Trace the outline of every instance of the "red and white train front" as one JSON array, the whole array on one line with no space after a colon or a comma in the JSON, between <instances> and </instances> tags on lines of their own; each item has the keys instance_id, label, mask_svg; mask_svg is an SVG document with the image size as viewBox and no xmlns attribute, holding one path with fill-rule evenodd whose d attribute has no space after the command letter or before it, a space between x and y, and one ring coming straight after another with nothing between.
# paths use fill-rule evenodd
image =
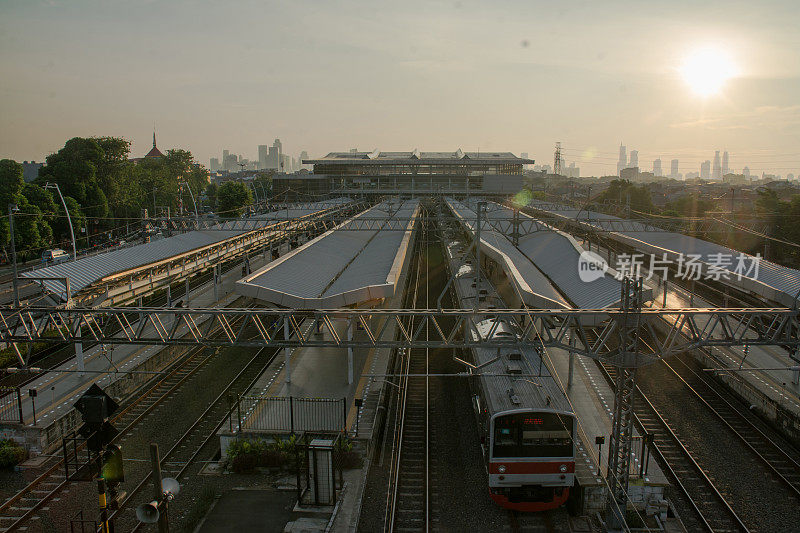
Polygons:
<instances>
[{"instance_id":1,"label":"red and white train front","mask_svg":"<svg viewBox=\"0 0 800 533\"><path fill-rule=\"evenodd\" d=\"M577 430L573 413L542 409L537 410L520 409L496 413L490 420L490 440L488 466L490 493L493 500L503 507L520 511L541 511L558 507L565 503L574 482L575 462L574 436Z\"/></svg>"}]
</instances>

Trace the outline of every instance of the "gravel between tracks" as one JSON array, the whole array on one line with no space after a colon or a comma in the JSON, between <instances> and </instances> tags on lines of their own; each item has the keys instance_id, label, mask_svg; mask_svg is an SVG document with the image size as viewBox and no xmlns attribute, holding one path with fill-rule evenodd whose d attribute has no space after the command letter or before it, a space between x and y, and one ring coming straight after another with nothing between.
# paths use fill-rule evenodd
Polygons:
<instances>
[{"instance_id":1,"label":"gravel between tracks","mask_svg":"<svg viewBox=\"0 0 800 533\"><path fill-rule=\"evenodd\" d=\"M742 519L753 531L776 532L798 532L800 517L797 497L784 487L737 436L711 413L664 364L658 363L637 372L637 383L685 443L696 459ZM688 509L678 509L681 514L694 512Z\"/></svg>"},{"instance_id":2,"label":"gravel between tracks","mask_svg":"<svg viewBox=\"0 0 800 533\"><path fill-rule=\"evenodd\" d=\"M126 481L119 486L120 490L130 490L150 471L149 442L158 442L162 457L241 369L257 350L253 348L227 348L222 350L202 369L140 422L134 430L123 438L122 446L125 463ZM48 504L48 509L39 513L40 519L30 523L28 531L69 531L69 520L82 508L91 517L96 516L97 506L92 504L97 501L96 486L89 482L73 483L58 499ZM188 501L199 496L205 483L217 484L216 477L205 476L185 478L179 498L183 501ZM117 523L117 531L129 531L136 521L133 509L125 509ZM179 528L180 524L170 520L174 528Z\"/></svg>"}]
</instances>

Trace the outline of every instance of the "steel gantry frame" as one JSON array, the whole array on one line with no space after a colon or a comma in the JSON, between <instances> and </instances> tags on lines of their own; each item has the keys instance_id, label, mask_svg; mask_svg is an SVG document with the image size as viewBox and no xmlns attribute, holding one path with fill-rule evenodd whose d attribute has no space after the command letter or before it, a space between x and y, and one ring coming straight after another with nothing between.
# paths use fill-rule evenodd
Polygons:
<instances>
[{"instance_id":1,"label":"steel gantry frame","mask_svg":"<svg viewBox=\"0 0 800 533\"><path fill-rule=\"evenodd\" d=\"M646 365L679 352L709 346L779 345L794 349L800 347L800 310L788 308L645 308L637 310L638 322L633 330L654 348L650 353L637 352L636 364L631 364L615 341L630 314L626 309L353 309L282 309L127 307L92 308L38 307L17 308L4 306L0 308L0 342L12 345L29 342L70 343L102 340L106 344L192 345L257 347L428 348L480 348L539 344L567 350L623 368ZM520 323L522 331L517 339L483 338L478 334L477 323L490 318ZM364 338L349 338L337 336L332 327L333 320L352 319L364 332ZM332 339L304 335L301 322L311 320L332 330ZM289 328L290 339L275 335L271 332L285 325ZM395 339L389 335L390 323L397 323L400 333ZM567 334L571 329L580 345L570 346ZM423 341L425 328L430 326L433 335ZM223 329L223 337L211 335L217 327ZM413 328L406 327L405 319L415 318Z\"/></svg>"}]
</instances>

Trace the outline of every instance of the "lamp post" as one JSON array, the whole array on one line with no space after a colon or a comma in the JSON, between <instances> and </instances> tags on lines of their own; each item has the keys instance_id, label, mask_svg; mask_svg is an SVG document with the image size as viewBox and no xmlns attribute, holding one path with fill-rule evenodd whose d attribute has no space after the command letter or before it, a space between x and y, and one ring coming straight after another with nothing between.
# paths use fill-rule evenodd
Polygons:
<instances>
[{"instance_id":1,"label":"lamp post","mask_svg":"<svg viewBox=\"0 0 800 533\"><path fill-rule=\"evenodd\" d=\"M17 278L18 274L17 267L17 259L15 243L14 213L19 211L18 205L10 203L9 202L8 207L10 230L10 239L12 252L13 268L13 277L12 281L14 298L14 304L17 309L20 305L19 296L18 282Z\"/></svg>"},{"instance_id":2,"label":"lamp post","mask_svg":"<svg viewBox=\"0 0 800 533\"><path fill-rule=\"evenodd\" d=\"M45 185L45 189L55 189L58 193L66 213L70 230L73 248L73 261L77 260L77 252L76 241L70 215L63 195L60 190L58 183L53 183L47 182ZM66 296L69 298L69 295ZM88 233L87 238L88 240Z\"/></svg>"}]
</instances>

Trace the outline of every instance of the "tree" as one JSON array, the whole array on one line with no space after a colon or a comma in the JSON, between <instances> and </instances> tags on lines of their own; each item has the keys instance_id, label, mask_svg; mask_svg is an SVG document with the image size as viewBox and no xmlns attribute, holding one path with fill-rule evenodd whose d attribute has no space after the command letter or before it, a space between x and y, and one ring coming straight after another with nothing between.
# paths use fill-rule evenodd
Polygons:
<instances>
[{"instance_id":1,"label":"tree","mask_svg":"<svg viewBox=\"0 0 800 533\"><path fill-rule=\"evenodd\" d=\"M206 203L212 211L217 209L217 204L218 186L214 183L209 183L206 187L205 191Z\"/></svg>"},{"instance_id":2,"label":"tree","mask_svg":"<svg viewBox=\"0 0 800 533\"><path fill-rule=\"evenodd\" d=\"M631 210L649 213L655 212L655 208L652 201L649 189L645 185L637 186L627 180L617 179L612 181L607 189L597 196L596 201L599 203L606 203L615 204L618 206L630 206Z\"/></svg>"},{"instance_id":3,"label":"tree","mask_svg":"<svg viewBox=\"0 0 800 533\"><path fill-rule=\"evenodd\" d=\"M127 141L111 138L84 138L76 137L66 142L63 148L46 158L46 166L41 168L37 183L42 184L47 181L58 183L62 193L66 196L71 196L77 200L85 212L91 216L101 218L109 214L108 198L101 188L101 184L111 191L115 190L114 184L117 180L117 174L123 163L120 159L123 155L118 152L122 149L127 156ZM111 150L107 154L103 146Z\"/></svg>"},{"instance_id":4,"label":"tree","mask_svg":"<svg viewBox=\"0 0 800 533\"><path fill-rule=\"evenodd\" d=\"M15 227L16 245L18 256L24 260L28 260L40 256L42 251L51 245L53 237L52 229L44 219L41 209L29 202L27 198L21 196L18 203L19 212L15 214Z\"/></svg>"},{"instance_id":5,"label":"tree","mask_svg":"<svg viewBox=\"0 0 800 533\"><path fill-rule=\"evenodd\" d=\"M21 197L21 193L24 185L23 170L22 165L10 159L0 160L0 243L3 247L7 247L10 242L10 231L8 218L7 216L9 204L19 204Z\"/></svg>"},{"instance_id":6,"label":"tree","mask_svg":"<svg viewBox=\"0 0 800 533\"><path fill-rule=\"evenodd\" d=\"M220 215L233 218L241 216L243 207L253 204L253 199L251 191L244 183L238 182L227 182L218 188L217 203Z\"/></svg>"},{"instance_id":7,"label":"tree","mask_svg":"<svg viewBox=\"0 0 800 533\"><path fill-rule=\"evenodd\" d=\"M689 217L704 217L708 211L714 207L714 202L710 200L699 198L694 195L687 194L673 201L666 204L666 214L674 216Z\"/></svg>"}]
</instances>

